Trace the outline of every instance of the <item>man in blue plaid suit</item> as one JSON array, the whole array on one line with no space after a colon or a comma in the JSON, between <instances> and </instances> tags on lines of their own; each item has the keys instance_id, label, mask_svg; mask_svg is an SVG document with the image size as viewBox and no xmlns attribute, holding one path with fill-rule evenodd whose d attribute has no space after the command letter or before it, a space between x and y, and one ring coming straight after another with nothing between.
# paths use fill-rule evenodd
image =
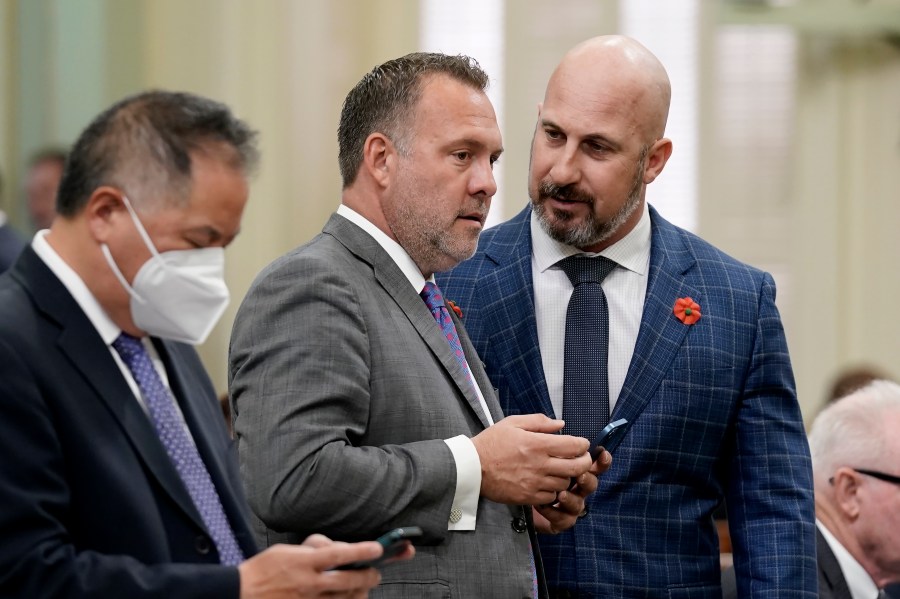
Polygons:
<instances>
[{"instance_id":1,"label":"man in blue plaid suit","mask_svg":"<svg viewBox=\"0 0 900 599\"><path fill-rule=\"evenodd\" d=\"M810 459L771 275L736 261L695 236L668 223L645 201L645 187L661 173L673 147L664 134L670 98L669 80L662 65L648 50L630 38L611 36L589 40L570 51L552 75L538 113L529 178L531 205L510 221L483 233L475 257L437 279L446 296L462 308L466 327L508 414L563 415L563 371L567 306L573 287L557 262L573 254L601 255L617 263L602 285L609 312L608 380L612 419L625 418L631 424L579 526L558 535L541 537L541 550L553 597L721 598L718 544L712 513L723 500L727 502L740 597L811 599L816 597L815 525Z\"/></svg>"}]
</instances>

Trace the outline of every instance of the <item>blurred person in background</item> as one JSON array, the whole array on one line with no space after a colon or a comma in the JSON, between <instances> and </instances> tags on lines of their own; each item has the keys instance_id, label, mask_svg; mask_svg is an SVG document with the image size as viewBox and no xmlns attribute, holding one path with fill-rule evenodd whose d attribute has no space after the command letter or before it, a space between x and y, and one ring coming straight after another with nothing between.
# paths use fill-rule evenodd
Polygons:
<instances>
[{"instance_id":1,"label":"blurred person in background","mask_svg":"<svg viewBox=\"0 0 900 599\"><path fill-rule=\"evenodd\" d=\"M0 211L0 275L11 266L24 248L26 244L25 238L16 231L9 222L6 214L1 208ZM2 172L0 172L0 209L3 205L3 179Z\"/></svg>"},{"instance_id":2,"label":"blurred person in background","mask_svg":"<svg viewBox=\"0 0 900 599\"><path fill-rule=\"evenodd\" d=\"M56 215L56 202L58 188L63 174L67 153L64 149L50 147L42 149L33 154L29 160L24 182L24 190L27 210L33 227L37 230L49 229Z\"/></svg>"}]
</instances>

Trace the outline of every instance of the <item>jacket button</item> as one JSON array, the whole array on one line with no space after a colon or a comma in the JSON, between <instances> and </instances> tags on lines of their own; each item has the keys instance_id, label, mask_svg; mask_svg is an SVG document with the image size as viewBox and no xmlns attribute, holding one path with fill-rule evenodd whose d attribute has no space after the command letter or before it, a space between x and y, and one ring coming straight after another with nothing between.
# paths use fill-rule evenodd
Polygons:
<instances>
[{"instance_id":1,"label":"jacket button","mask_svg":"<svg viewBox=\"0 0 900 599\"><path fill-rule=\"evenodd\" d=\"M584 508L582 511L577 517L579 519L583 518L588 515L589 511L589 508L587 504L585 504Z\"/></svg>"},{"instance_id":2,"label":"jacket button","mask_svg":"<svg viewBox=\"0 0 900 599\"><path fill-rule=\"evenodd\" d=\"M199 555L206 555L210 552L211 548L211 544L209 539L204 535L198 535L195 540L195 549Z\"/></svg>"},{"instance_id":3,"label":"jacket button","mask_svg":"<svg viewBox=\"0 0 900 599\"><path fill-rule=\"evenodd\" d=\"M524 517L519 516L512 519L511 524L514 531L518 533L523 533L527 531L527 523Z\"/></svg>"}]
</instances>

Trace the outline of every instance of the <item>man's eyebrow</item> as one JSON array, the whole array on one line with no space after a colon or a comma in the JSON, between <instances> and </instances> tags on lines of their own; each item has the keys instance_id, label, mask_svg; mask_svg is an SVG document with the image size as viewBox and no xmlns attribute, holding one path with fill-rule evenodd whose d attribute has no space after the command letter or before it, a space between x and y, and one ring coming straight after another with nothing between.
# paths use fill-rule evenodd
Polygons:
<instances>
[{"instance_id":1,"label":"man's eyebrow","mask_svg":"<svg viewBox=\"0 0 900 599\"><path fill-rule=\"evenodd\" d=\"M600 133L595 133L584 135L582 141L596 142L606 146L613 150L619 150L622 148L621 144ZM541 123L542 127L565 132L565 130L557 124L551 120L546 118L542 118Z\"/></svg>"},{"instance_id":2,"label":"man's eyebrow","mask_svg":"<svg viewBox=\"0 0 900 599\"><path fill-rule=\"evenodd\" d=\"M462 138L449 143L450 146L462 145L467 147L471 147L481 149L488 149L488 146L483 142L473 138ZM503 153L504 150L502 146L491 152L491 153L498 156Z\"/></svg>"}]
</instances>

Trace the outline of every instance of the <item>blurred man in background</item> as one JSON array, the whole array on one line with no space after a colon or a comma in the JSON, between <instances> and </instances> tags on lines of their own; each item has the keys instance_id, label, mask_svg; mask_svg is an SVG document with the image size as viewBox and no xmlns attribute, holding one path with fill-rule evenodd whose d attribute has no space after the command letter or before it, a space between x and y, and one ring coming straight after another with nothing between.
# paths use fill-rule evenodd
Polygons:
<instances>
[{"instance_id":1,"label":"blurred man in background","mask_svg":"<svg viewBox=\"0 0 900 599\"><path fill-rule=\"evenodd\" d=\"M30 158L25 176L24 186L26 205L34 230L49 229L56 214L56 198L59 185L62 177L67 155L66 151L58 148L46 148L38 151Z\"/></svg>"}]
</instances>

